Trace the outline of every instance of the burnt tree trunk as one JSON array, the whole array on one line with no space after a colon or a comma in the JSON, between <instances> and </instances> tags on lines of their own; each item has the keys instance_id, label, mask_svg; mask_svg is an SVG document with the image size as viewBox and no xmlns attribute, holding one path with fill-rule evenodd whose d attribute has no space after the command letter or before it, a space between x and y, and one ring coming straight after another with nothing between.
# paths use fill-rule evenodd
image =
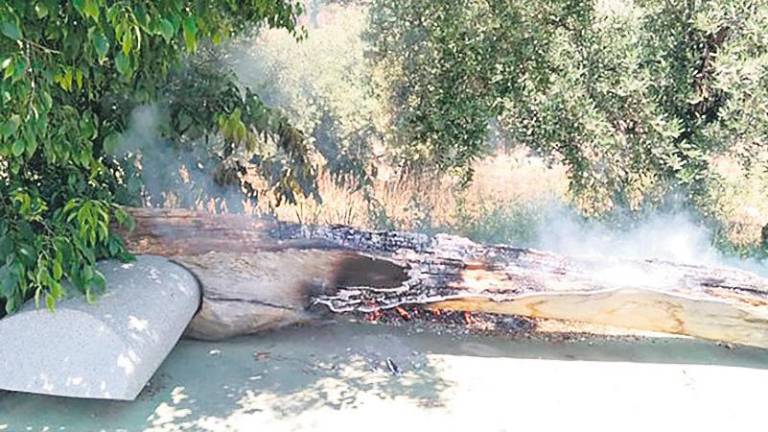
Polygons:
<instances>
[{"instance_id":1,"label":"burnt tree trunk","mask_svg":"<svg viewBox=\"0 0 768 432\"><path fill-rule=\"evenodd\" d=\"M340 226L305 226L266 221L238 215L211 215L180 210L132 209L138 227L125 237L132 252L168 256L188 268L201 281L203 296L201 308L187 332L192 337L215 339L311 320L315 316L310 310L321 308L334 313L369 312L414 304L442 310L476 311L576 321L642 330L664 332L768 348L768 280L751 273L731 268L698 266L655 260L599 259L572 258L534 250L501 245L481 245L460 237L445 235L430 236L403 232L371 232Z\"/></svg>"}]
</instances>

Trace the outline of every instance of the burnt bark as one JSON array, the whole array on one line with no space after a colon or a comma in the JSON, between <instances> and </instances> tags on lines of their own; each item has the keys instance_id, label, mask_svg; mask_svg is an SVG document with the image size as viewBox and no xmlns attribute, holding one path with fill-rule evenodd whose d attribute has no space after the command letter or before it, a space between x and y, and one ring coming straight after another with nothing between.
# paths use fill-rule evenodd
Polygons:
<instances>
[{"instance_id":1,"label":"burnt bark","mask_svg":"<svg viewBox=\"0 0 768 432\"><path fill-rule=\"evenodd\" d=\"M575 258L505 245L482 245L460 237L389 231L373 232L341 226L305 226L261 220L235 215L209 215L179 210L131 210L138 227L125 237L132 252L168 256L190 269L200 280L203 292L202 308L189 328L189 335L201 338L222 338L315 319L313 311L324 310L334 313L372 312L417 304L436 309L483 312L565 320L677 334L768 348L768 280L751 273L733 268L697 266L650 259L644 260Z\"/></svg>"}]
</instances>

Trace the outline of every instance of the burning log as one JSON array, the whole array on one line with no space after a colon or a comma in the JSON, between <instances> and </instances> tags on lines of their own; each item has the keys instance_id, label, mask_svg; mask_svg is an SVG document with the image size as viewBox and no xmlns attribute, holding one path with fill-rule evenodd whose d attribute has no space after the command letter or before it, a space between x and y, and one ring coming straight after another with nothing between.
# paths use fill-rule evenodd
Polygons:
<instances>
[{"instance_id":1,"label":"burning log","mask_svg":"<svg viewBox=\"0 0 768 432\"><path fill-rule=\"evenodd\" d=\"M768 281L752 273L731 268L690 265L651 259L641 260L572 258L534 250L501 245L482 245L460 237L445 235L430 236L396 231L370 232L342 226L306 226L266 221L238 215L211 215L181 210L132 209L138 227L125 235L129 247L134 253L165 255L187 267L201 281L203 296L201 308L187 331L191 337L216 339L314 320L318 307L334 313L369 313L418 304L430 309L517 315L568 320L692 336L706 339L768 348Z\"/></svg>"}]
</instances>

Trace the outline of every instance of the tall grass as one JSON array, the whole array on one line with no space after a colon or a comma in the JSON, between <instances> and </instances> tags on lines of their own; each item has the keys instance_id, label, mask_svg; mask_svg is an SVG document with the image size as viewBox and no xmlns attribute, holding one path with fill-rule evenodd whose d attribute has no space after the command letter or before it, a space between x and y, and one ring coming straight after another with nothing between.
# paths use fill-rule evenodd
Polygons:
<instances>
[{"instance_id":1,"label":"tall grass","mask_svg":"<svg viewBox=\"0 0 768 432\"><path fill-rule=\"evenodd\" d=\"M553 209L576 208L569 197L566 171L561 165L549 165L521 148L511 151L498 153L476 162L474 179L466 188L460 187L459 180L448 175L414 176L383 169L384 175L373 180L368 199L362 191L351 191L349 187L334 183L329 176L322 175L319 182L323 202L302 199L295 205L265 206L257 210L262 213L268 213L282 220L312 224L341 224L371 229L393 229L418 231L432 234L442 232L460 235L482 242L529 246L535 242L537 234L549 224L557 224L552 218ZM748 172L729 159L723 158L713 162L717 165L719 176L710 187L711 191L705 214L713 221L713 243L722 250L731 254L752 253L761 247L761 229L768 221L768 176L758 170Z\"/></svg>"}]
</instances>

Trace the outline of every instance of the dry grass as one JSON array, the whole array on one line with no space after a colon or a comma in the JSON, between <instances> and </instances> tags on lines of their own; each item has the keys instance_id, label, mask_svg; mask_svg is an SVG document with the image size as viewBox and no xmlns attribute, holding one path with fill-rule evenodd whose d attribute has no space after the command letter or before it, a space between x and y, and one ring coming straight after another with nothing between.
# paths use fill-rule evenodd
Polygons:
<instances>
[{"instance_id":1,"label":"dry grass","mask_svg":"<svg viewBox=\"0 0 768 432\"><path fill-rule=\"evenodd\" d=\"M314 224L341 224L373 229L382 228L429 231L446 231L468 236L480 241L526 243L540 226L544 209L551 204L570 205L565 167L558 165L548 166L542 159L529 155L526 150L520 149L509 152L503 152L476 162L474 181L466 188L460 188L457 179L446 175L439 178L421 178L387 173L374 180L372 191L380 210L374 212L362 192L352 192L348 188L337 185L327 176L321 176L319 183L323 203L305 199L294 205L286 205L265 210L282 220ZM714 215L726 229L723 233L729 242L741 249L759 244L761 227L768 222L768 174L759 171L747 172L734 159L720 158L715 161L716 170L721 179L712 193Z\"/></svg>"},{"instance_id":2,"label":"dry grass","mask_svg":"<svg viewBox=\"0 0 768 432\"><path fill-rule=\"evenodd\" d=\"M715 218L724 222L727 239L737 247L747 247L759 243L761 238L761 230L768 222L768 174L764 167L756 167L751 170L746 170L736 159L723 157L713 160L715 171L720 177L717 187L713 192L713 198L715 202Z\"/></svg>"},{"instance_id":3,"label":"dry grass","mask_svg":"<svg viewBox=\"0 0 768 432\"><path fill-rule=\"evenodd\" d=\"M321 176L319 183L323 202L317 203L311 200L303 200L296 205L282 206L271 210L280 220L317 224L342 224L368 228L376 228L386 224L401 229L427 229L431 227L454 227L462 224L467 217L476 218L500 208L529 207L538 203L566 200L567 185L564 169L560 166L548 167L541 159L527 155L525 151L520 150L500 154L478 161L475 165L476 174L472 183L466 188L459 187L458 179L447 176L428 178L390 174L381 176L373 181L372 192L387 220L383 221L372 215L369 203L361 191L352 192L347 188L337 185L327 176Z\"/></svg>"}]
</instances>

